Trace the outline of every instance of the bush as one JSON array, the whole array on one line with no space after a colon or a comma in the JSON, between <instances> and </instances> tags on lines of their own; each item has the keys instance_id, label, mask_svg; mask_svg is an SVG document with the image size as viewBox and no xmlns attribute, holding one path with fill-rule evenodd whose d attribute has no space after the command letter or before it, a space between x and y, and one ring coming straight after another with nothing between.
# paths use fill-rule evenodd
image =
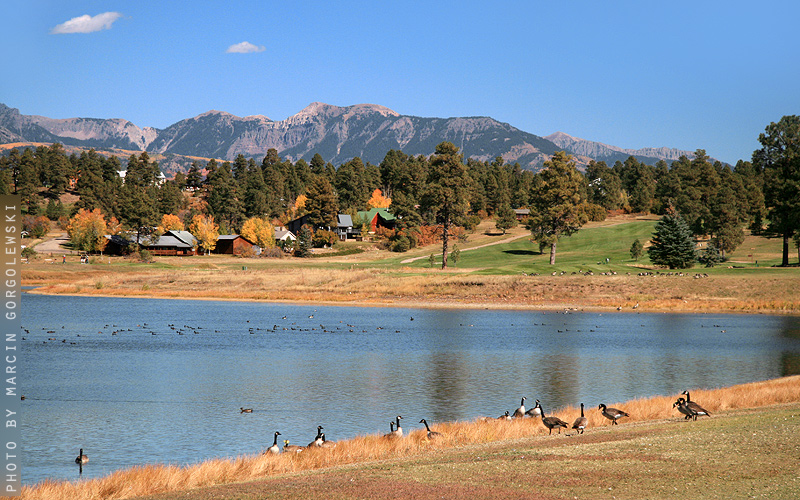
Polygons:
<instances>
[{"instance_id":1,"label":"bush","mask_svg":"<svg viewBox=\"0 0 800 500\"><path fill-rule=\"evenodd\" d=\"M600 222L605 220L607 216L607 212L605 208L599 205L590 203L586 205L586 213L590 221Z\"/></svg>"},{"instance_id":2,"label":"bush","mask_svg":"<svg viewBox=\"0 0 800 500\"><path fill-rule=\"evenodd\" d=\"M312 245L316 248L333 247L338 240L338 236L335 232L327 230L317 230L314 234L312 241Z\"/></svg>"},{"instance_id":3,"label":"bush","mask_svg":"<svg viewBox=\"0 0 800 500\"><path fill-rule=\"evenodd\" d=\"M262 250L261 257L266 258L283 258L284 254L284 250L281 248L276 246L274 247L269 247Z\"/></svg>"},{"instance_id":4,"label":"bush","mask_svg":"<svg viewBox=\"0 0 800 500\"><path fill-rule=\"evenodd\" d=\"M391 244L390 250L394 252L404 252L408 251L411 247L411 243L409 238L402 234L400 234Z\"/></svg>"},{"instance_id":5,"label":"bush","mask_svg":"<svg viewBox=\"0 0 800 500\"><path fill-rule=\"evenodd\" d=\"M143 249L138 251L138 259L142 262L147 263L152 261L152 255L147 249Z\"/></svg>"},{"instance_id":6,"label":"bush","mask_svg":"<svg viewBox=\"0 0 800 500\"><path fill-rule=\"evenodd\" d=\"M34 248L30 247L26 247L22 249L21 256L24 258L29 259L34 258L38 255Z\"/></svg>"},{"instance_id":7,"label":"bush","mask_svg":"<svg viewBox=\"0 0 800 500\"><path fill-rule=\"evenodd\" d=\"M703 252L698 255L697 260L706 267L711 268L725 260L718 248L712 243L709 243L706 247Z\"/></svg>"}]
</instances>

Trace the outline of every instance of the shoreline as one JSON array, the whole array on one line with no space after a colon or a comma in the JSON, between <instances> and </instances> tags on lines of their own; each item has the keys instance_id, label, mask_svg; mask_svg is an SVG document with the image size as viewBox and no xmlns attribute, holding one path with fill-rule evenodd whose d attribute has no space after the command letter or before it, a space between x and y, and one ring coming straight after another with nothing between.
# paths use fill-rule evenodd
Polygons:
<instances>
[{"instance_id":1,"label":"shoreline","mask_svg":"<svg viewBox=\"0 0 800 500\"><path fill-rule=\"evenodd\" d=\"M443 438L433 441L426 438L424 429L413 428L403 439L388 440L375 433L338 442L337 447L330 450L321 449L299 454L290 453L251 455L210 459L204 462L182 466L162 464L141 464L130 468L113 471L103 477L74 481L45 481L23 487L22 498L65 499L162 497L166 494L205 498L202 491L211 488L245 488L280 480L294 481L299 478L345 469L369 468L375 464L425 460L448 464L448 454L490 447L502 448L523 446L543 451L553 446L578 447L604 440L609 434L626 435L628 439L636 439L640 430L649 426L662 431L721 425L728 419L757 416L761 413L796 407L800 400L800 374L718 388L704 389L691 388L693 399L702 401L713 416L694 422L686 422L671 405L676 395L654 395L611 404L625 409L632 414L619 425L614 427L593 408L587 410L589 425L585 435L577 435L568 431L563 436L549 435L538 418L523 418L508 422L495 419L437 423L436 428ZM554 410L551 414L571 423L578 410L574 405ZM743 436L749 436L753 429L743 429Z\"/></svg>"},{"instance_id":2,"label":"shoreline","mask_svg":"<svg viewBox=\"0 0 800 500\"><path fill-rule=\"evenodd\" d=\"M674 306L654 308L645 306L635 307L605 306L593 304L559 303L543 303L539 304L484 302L462 300L410 299L405 298L363 299L352 299L343 297L341 300L329 299L271 298L231 297L223 295L194 296L188 294L184 297L169 294L135 293L95 293L57 292L51 293L39 290L44 285L24 285L27 289L23 293L54 296L92 297L171 300L239 302L336 307L387 307L401 309L441 309L555 312L567 311L572 312L610 313L687 314L757 314L783 316L800 316L800 310L790 310L763 308L745 309L741 307L735 309L722 307L684 308Z\"/></svg>"}]
</instances>

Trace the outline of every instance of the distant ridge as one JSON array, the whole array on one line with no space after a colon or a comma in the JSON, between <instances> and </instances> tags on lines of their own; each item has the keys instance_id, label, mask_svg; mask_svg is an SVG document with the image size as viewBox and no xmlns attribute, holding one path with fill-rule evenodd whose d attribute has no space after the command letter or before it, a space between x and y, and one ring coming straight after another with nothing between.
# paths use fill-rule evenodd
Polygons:
<instances>
[{"instance_id":1,"label":"distant ridge","mask_svg":"<svg viewBox=\"0 0 800 500\"><path fill-rule=\"evenodd\" d=\"M625 149L601 143L573 137L562 132L557 132L544 137L555 144L560 148L579 156L584 156L599 161L604 161L611 167L615 161L624 161L632 155L644 163L651 164L663 159L669 163L683 156L692 159L695 153L667 147L655 148Z\"/></svg>"},{"instance_id":2,"label":"distant ridge","mask_svg":"<svg viewBox=\"0 0 800 500\"><path fill-rule=\"evenodd\" d=\"M57 142L76 147L103 149L138 150L170 156L178 155L233 160L238 154L259 159L272 147L283 157L295 161L301 158L308 160L316 153L337 166L357 156L366 162L379 164L390 149L400 150L409 155L431 155L439 142L450 141L460 148L465 156L482 161L490 161L499 156L509 163L518 162L524 169L539 170L544 162L557 151L564 150L575 155L578 162L584 164L593 159L611 162L633 155L649 164L661 159L670 161L693 153L669 148L651 148L629 150L572 137L560 132L544 137L529 133L488 117L425 118L400 114L384 106L372 104L360 104L343 107L315 102L285 120L275 121L263 115L240 117L223 111L213 110L180 121L163 129L140 127L124 119L75 118L57 119L22 114L16 109L0 103L0 143L35 142L48 143Z\"/></svg>"}]
</instances>

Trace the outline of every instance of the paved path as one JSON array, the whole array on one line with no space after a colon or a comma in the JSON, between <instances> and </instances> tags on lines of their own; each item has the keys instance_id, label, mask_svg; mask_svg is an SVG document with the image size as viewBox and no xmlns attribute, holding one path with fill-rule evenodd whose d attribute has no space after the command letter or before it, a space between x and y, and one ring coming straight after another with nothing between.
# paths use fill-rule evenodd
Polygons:
<instances>
[{"instance_id":1,"label":"paved path","mask_svg":"<svg viewBox=\"0 0 800 500\"><path fill-rule=\"evenodd\" d=\"M499 244L508 243L524 237L530 237L530 234L522 234L500 240L480 245L473 247L463 249L460 251L464 252L477 249ZM402 261L401 260L401 264L405 264L413 262L418 260L430 258L428 255L424 255L417 257L409 258Z\"/></svg>"},{"instance_id":2,"label":"paved path","mask_svg":"<svg viewBox=\"0 0 800 500\"><path fill-rule=\"evenodd\" d=\"M72 253L61 245L69 242L69 238L66 233L51 233L52 237L37 244L35 247L36 252L42 254L59 253L57 254Z\"/></svg>"}]
</instances>

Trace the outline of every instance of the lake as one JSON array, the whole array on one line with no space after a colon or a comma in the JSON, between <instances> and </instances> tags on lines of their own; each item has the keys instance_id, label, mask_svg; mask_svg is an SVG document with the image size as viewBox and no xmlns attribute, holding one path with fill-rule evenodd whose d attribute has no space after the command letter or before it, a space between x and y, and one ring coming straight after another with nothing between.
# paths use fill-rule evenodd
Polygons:
<instances>
[{"instance_id":1,"label":"lake","mask_svg":"<svg viewBox=\"0 0 800 500\"><path fill-rule=\"evenodd\" d=\"M602 404L661 394L678 394L685 389L720 387L794 374L800 364L800 317L759 315L608 313L307 306L268 303L22 295L23 331L20 391L24 395L22 420L24 485L48 479L79 479L79 470L73 461L81 447L90 458L81 477L101 476L118 469L146 463L190 464L213 458L259 453L270 445L276 429L293 444L311 443L320 424L329 440L342 440L361 434L386 433L394 416L403 415L405 430L421 427L420 418L438 422L499 415L518 406L521 398L540 399L546 411L584 402L590 410ZM240 407L253 408L253 413L240 413Z\"/></svg>"}]
</instances>

